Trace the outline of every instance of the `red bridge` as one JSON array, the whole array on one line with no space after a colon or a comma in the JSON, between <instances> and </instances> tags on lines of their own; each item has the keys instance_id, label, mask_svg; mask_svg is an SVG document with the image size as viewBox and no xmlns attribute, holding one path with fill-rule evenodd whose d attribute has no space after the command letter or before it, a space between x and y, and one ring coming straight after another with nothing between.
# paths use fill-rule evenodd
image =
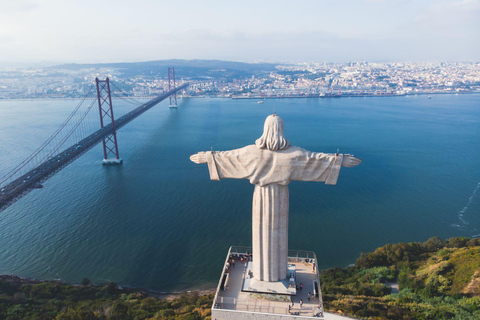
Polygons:
<instances>
[{"instance_id":1,"label":"red bridge","mask_svg":"<svg viewBox=\"0 0 480 320\"><path fill-rule=\"evenodd\" d=\"M103 80L96 79L96 84L92 86L86 96L62 125L49 139L26 159L0 179L0 212L35 188L43 188L42 183L61 170L99 143L103 141L104 159L104 164L121 163L118 150L116 131L130 122L169 96L171 107L176 106L176 93L189 85L187 83L175 88L174 74L169 69L169 90L161 95L141 105L119 118L114 120L109 79ZM81 106L95 85L96 85L101 128L85 137L82 137L83 128L82 124L95 103L95 99L83 113L79 112ZM70 142L75 141L73 145L65 149L61 148L66 142ZM67 124L72 122L77 114L76 122L69 129Z\"/></svg>"}]
</instances>

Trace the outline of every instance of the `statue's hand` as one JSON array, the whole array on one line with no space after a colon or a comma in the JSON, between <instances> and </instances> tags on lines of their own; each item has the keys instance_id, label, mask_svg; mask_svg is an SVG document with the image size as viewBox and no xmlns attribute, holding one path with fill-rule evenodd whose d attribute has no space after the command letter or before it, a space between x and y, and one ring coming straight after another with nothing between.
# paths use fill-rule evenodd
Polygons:
<instances>
[{"instance_id":1,"label":"statue's hand","mask_svg":"<svg viewBox=\"0 0 480 320\"><path fill-rule=\"evenodd\" d=\"M205 152L200 152L196 154L190 156L190 160L195 163L198 164L207 163L207 156Z\"/></svg>"},{"instance_id":2,"label":"statue's hand","mask_svg":"<svg viewBox=\"0 0 480 320\"><path fill-rule=\"evenodd\" d=\"M356 158L353 156L349 154L345 154L343 157L342 167L353 167L358 165L361 163L361 159Z\"/></svg>"}]
</instances>

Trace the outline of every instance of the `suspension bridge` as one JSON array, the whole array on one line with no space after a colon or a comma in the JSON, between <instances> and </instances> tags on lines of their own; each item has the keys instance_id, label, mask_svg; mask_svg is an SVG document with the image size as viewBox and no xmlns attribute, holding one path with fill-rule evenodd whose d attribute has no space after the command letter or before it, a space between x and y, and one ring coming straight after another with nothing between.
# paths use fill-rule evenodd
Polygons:
<instances>
[{"instance_id":1,"label":"suspension bridge","mask_svg":"<svg viewBox=\"0 0 480 320\"><path fill-rule=\"evenodd\" d=\"M35 151L0 179L0 212L8 207L34 189L42 188L45 181L77 159L102 141L104 155L103 164L120 164L122 161L119 154L116 132L124 126L165 99L170 97L170 107L177 107L177 93L188 86L188 82L176 87L174 67L168 69L168 91L143 104L132 100L108 78L104 80L95 79L95 83L90 88L78 105L57 130ZM118 90L113 92L118 98L133 104L137 104L136 108L117 119L114 118L111 85ZM99 105L100 129L91 131L91 123L89 128L87 119L92 117L95 103ZM96 87L96 97L88 99ZM90 105L83 103L91 99Z\"/></svg>"}]
</instances>

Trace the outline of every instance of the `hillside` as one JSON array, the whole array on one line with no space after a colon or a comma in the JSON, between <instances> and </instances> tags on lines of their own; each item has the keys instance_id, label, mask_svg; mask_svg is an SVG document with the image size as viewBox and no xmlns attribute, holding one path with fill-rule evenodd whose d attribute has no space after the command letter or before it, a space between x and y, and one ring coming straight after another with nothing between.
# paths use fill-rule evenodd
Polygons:
<instances>
[{"instance_id":1,"label":"hillside","mask_svg":"<svg viewBox=\"0 0 480 320\"><path fill-rule=\"evenodd\" d=\"M93 68L98 69L103 68L116 69L120 71L123 77L147 76L148 77L158 77L165 78L167 67L175 67L176 74L183 78L196 79L221 79L230 80L248 77L266 72L275 71L275 64L265 63L248 63L217 60L202 60L196 59L192 60L172 59L170 60L163 60L140 62L109 63L89 64L68 64L51 67L53 69L58 69L77 70Z\"/></svg>"},{"instance_id":2,"label":"hillside","mask_svg":"<svg viewBox=\"0 0 480 320\"><path fill-rule=\"evenodd\" d=\"M365 319L480 319L480 239L452 238L444 242L435 236L424 243L408 243L388 244L370 253L361 255L356 261L355 266L343 269L337 268L327 270L320 275L326 310L352 315ZM391 294L391 283L398 283L400 292Z\"/></svg>"},{"instance_id":3,"label":"hillside","mask_svg":"<svg viewBox=\"0 0 480 320\"><path fill-rule=\"evenodd\" d=\"M468 320L480 320L480 239L452 238L445 241L435 237L423 243L408 243L388 244L375 250L374 252L360 255L353 267L328 269L321 273L321 280L324 303L326 311L349 315L362 319L399 319L440 320L445 319ZM72 285L56 282L27 280L12 276L0 276L0 319L14 320L29 319L85 320L116 319L187 319L191 320L210 319L210 310L214 294L184 293L173 299L166 299L145 290L119 287L113 282L104 286L92 285L85 278L82 285ZM400 292L391 294L391 288L398 284Z\"/></svg>"},{"instance_id":4,"label":"hillside","mask_svg":"<svg viewBox=\"0 0 480 320\"><path fill-rule=\"evenodd\" d=\"M60 320L92 320L109 319L113 320L128 319L180 319L191 320L210 319L210 309L214 294L201 295L196 292L184 293L173 299L158 299L155 294L143 290L119 287L113 281L105 286L89 285L88 279L84 279L84 285L72 285L49 281L33 281L11 276L0 276L0 319L12 320L41 319L49 320L53 319Z\"/></svg>"}]
</instances>

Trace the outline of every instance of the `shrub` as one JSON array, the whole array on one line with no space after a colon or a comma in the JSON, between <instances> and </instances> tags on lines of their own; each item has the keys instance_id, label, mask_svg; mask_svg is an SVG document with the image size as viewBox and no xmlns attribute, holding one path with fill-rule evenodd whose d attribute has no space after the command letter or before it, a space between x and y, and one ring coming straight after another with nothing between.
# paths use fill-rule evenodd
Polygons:
<instances>
[{"instance_id":1,"label":"shrub","mask_svg":"<svg viewBox=\"0 0 480 320\"><path fill-rule=\"evenodd\" d=\"M198 312L196 311L194 311L194 312L183 317L185 318L182 319L189 320L201 320L201 318Z\"/></svg>"},{"instance_id":2,"label":"shrub","mask_svg":"<svg viewBox=\"0 0 480 320\"><path fill-rule=\"evenodd\" d=\"M118 292L118 288L116 283L115 282L111 282L107 284L106 289L106 290L108 294L113 295L117 293Z\"/></svg>"},{"instance_id":3,"label":"shrub","mask_svg":"<svg viewBox=\"0 0 480 320\"><path fill-rule=\"evenodd\" d=\"M174 317L175 315L175 311L172 309L164 309L162 310L161 310L154 316L162 318Z\"/></svg>"},{"instance_id":4,"label":"shrub","mask_svg":"<svg viewBox=\"0 0 480 320\"><path fill-rule=\"evenodd\" d=\"M449 248L460 248L465 247L467 243L470 239L466 237L454 237L447 239L445 242L445 246Z\"/></svg>"},{"instance_id":5,"label":"shrub","mask_svg":"<svg viewBox=\"0 0 480 320\"><path fill-rule=\"evenodd\" d=\"M479 246L480 246L480 238L472 238L474 239L470 239L466 244L468 247Z\"/></svg>"},{"instance_id":6,"label":"shrub","mask_svg":"<svg viewBox=\"0 0 480 320\"><path fill-rule=\"evenodd\" d=\"M448 260L450 257L450 251L448 250L442 249L438 251L437 255L444 261Z\"/></svg>"},{"instance_id":7,"label":"shrub","mask_svg":"<svg viewBox=\"0 0 480 320\"><path fill-rule=\"evenodd\" d=\"M70 308L68 309L63 311L56 316L55 320L98 320L101 319L97 317L93 311L84 309L76 310Z\"/></svg>"}]
</instances>

